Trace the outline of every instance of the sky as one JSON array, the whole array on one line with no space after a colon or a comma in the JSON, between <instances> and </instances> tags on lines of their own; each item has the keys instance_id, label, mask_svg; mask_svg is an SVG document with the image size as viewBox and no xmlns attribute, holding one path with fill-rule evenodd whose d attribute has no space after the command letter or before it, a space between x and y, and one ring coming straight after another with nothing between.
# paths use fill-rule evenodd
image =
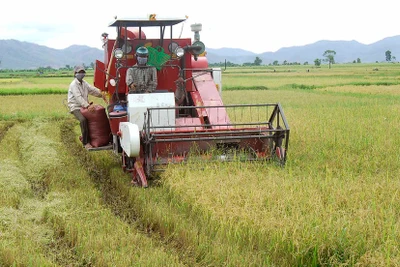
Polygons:
<instances>
[{"instance_id":1,"label":"sky","mask_svg":"<svg viewBox=\"0 0 400 267\"><path fill-rule=\"evenodd\" d=\"M200 38L207 48L239 48L256 53L274 52L284 47L301 46L314 43L321 40L348 41L354 40L364 44L370 44L392 36L400 35L400 29L398 20L398 5L395 0L382 0L378 1L368 0L337 0L333 1L321 0L265 0L229 1L216 0L188 1L176 0L172 1L158 0L101 1L87 0L83 1L16 0L12 1L2 1L0 20L0 40L14 39L34 43L57 49L63 49L73 45L85 45L96 48L102 49L101 34L106 31L110 37L115 37L115 28L108 26L116 17L121 18L131 18L146 17L150 14L156 14L156 18L179 18L188 16L186 22L175 31L174 37L178 37L182 29L182 37L193 38L193 34L190 30L190 24L202 23ZM152 37L151 32L145 32L148 38Z\"/></svg>"}]
</instances>

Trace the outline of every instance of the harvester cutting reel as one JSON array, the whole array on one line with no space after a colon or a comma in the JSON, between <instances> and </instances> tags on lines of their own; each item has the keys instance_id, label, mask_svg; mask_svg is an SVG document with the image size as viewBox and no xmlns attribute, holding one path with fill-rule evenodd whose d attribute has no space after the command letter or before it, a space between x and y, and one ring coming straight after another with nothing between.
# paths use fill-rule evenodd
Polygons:
<instances>
[{"instance_id":1,"label":"harvester cutting reel","mask_svg":"<svg viewBox=\"0 0 400 267\"><path fill-rule=\"evenodd\" d=\"M167 93L139 96L142 97L158 97L158 102L171 102L169 106L162 105L158 107L148 107L141 109L131 108L130 117L133 121L137 114L141 114L139 122L120 122L119 136L122 153L123 168L133 174L133 181L137 186L148 187L147 178L153 174L164 169L167 164L186 162L191 156L195 158L197 153L208 161L212 160L233 161L238 159L248 161L257 161L276 160L281 166L285 166L289 139L289 129L280 104L258 104L240 105L181 107L172 106L174 96ZM212 118L206 116L194 117L175 117L179 109L189 109L183 114L192 114L196 111L201 114L213 114ZM131 95L132 99L139 95ZM129 101L134 104L138 101ZM259 114L264 114L261 119ZM252 120L252 115L257 120Z\"/></svg>"}]
</instances>

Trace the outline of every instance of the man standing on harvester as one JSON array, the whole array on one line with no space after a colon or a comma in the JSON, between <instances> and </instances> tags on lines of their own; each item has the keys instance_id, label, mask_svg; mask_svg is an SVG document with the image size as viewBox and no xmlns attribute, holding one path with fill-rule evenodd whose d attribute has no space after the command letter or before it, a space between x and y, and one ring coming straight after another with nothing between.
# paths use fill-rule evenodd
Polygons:
<instances>
[{"instance_id":1,"label":"man standing on harvester","mask_svg":"<svg viewBox=\"0 0 400 267\"><path fill-rule=\"evenodd\" d=\"M157 73L156 68L147 64L148 60L149 53L147 48L141 45L136 51L136 57L137 63L132 67L127 70L126 77L126 83L129 89L129 93L150 93L156 91L157 81Z\"/></svg>"}]
</instances>

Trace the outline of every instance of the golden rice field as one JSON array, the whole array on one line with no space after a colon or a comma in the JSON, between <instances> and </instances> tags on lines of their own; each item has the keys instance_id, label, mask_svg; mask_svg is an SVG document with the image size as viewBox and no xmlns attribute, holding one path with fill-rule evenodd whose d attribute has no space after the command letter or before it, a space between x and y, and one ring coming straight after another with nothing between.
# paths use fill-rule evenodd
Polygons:
<instances>
[{"instance_id":1,"label":"golden rice field","mask_svg":"<svg viewBox=\"0 0 400 267\"><path fill-rule=\"evenodd\" d=\"M310 66L288 66L228 69L223 72L223 99L225 104L248 103L281 103L291 129L287 163L283 169L274 163L192 162L186 165L171 165L147 190L130 186L131 177L122 171L120 158L110 151L87 152L80 146L78 125L63 105L66 94L29 94L29 90L66 90L70 81L66 78L42 78L0 79L0 91L21 90L19 95L0 95L0 266L400 266L400 68L395 64L349 64L315 69Z\"/></svg>"}]
</instances>

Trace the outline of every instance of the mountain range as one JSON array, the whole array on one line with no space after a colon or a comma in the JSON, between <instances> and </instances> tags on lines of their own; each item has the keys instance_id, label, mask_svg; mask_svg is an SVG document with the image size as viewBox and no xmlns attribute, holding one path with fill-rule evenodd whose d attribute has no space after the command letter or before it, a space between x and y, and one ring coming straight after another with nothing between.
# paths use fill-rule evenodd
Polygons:
<instances>
[{"instance_id":1,"label":"mountain range","mask_svg":"<svg viewBox=\"0 0 400 267\"><path fill-rule=\"evenodd\" d=\"M258 57L262 60L261 64L265 65L272 64L275 60L281 65L285 60L289 63L298 63L302 64L306 62L313 64L315 59L324 59L323 55L326 50L332 50L336 52L335 59L335 63L348 63L360 59L362 63L382 62L386 61L386 51L390 50L392 58L400 55L400 35L396 36L388 37L374 43L367 45L354 41L331 41L323 40L302 46L283 47L275 52L267 52L259 54L240 48L218 48L220 49L206 48L209 63L231 62L236 64L251 63ZM64 49L55 49L33 43L25 42L11 39L9 40L0 40L0 69L36 69L42 67L62 68L68 65L73 66L80 64L84 64L89 67L97 59L103 61L104 56L103 50L83 45L73 45Z\"/></svg>"}]
</instances>

